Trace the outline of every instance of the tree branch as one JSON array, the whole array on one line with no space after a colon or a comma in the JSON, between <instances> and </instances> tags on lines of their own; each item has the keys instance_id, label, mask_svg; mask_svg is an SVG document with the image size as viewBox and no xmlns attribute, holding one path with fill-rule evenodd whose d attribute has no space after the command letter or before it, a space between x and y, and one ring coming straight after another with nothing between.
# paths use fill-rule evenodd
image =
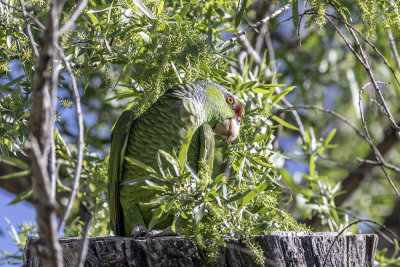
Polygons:
<instances>
[{"instance_id":1,"label":"tree branch","mask_svg":"<svg viewBox=\"0 0 400 267\"><path fill-rule=\"evenodd\" d=\"M75 10L71 16L65 24L61 26L59 30L59 34L61 35L70 28L85 8L88 2L88 0L81 0L78 4L77 8Z\"/></svg>"},{"instance_id":2,"label":"tree branch","mask_svg":"<svg viewBox=\"0 0 400 267\"><path fill-rule=\"evenodd\" d=\"M31 45L32 50L36 59L36 61L38 61L39 55L38 48L37 50L37 45L33 37L33 36L30 25L27 19L27 14L25 6L23 0L20 0L20 3L22 8L22 12L26 26L26 34L28 38Z\"/></svg>"},{"instance_id":3,"label":"tree branch","mask_svg":"<svg viewBox=\"0 0 400 267\"><path fill-rule=\"evenodd\" d=\"M279 15L284 11L290 8L290 4L288 4L283 7L279 9L273 13L269 16L265 17L265 18L244 30L245 31L240 32L232 38L217 46L216 48L218 49L222 49L231 43L233 43L237 41L239 37L248 33L248 32L253 30L259 26L265 23Z\"/></svg>"},{"instance_id":4,"label":"tree branch","mask_svg":"<svg viewBox=\"0 0 400 267\"><path fill-rule=\"evenodd\" d=\"M59 47L59 52L69 75L71 80L71 85L73 90L77 116L78 132L78 155L74 178L73 186L68 202L68 204L62 217L58 228L59 230L64 227L72 209L73 204L76 197L80 179L81 170L82 170L84 143L84 128L82 112L81 103L78 89L75 77L69 62L65 56L63 50Z\"/></svg>"},{"instance_id":5,"label":"tree branch","mask_svg":"<svg viewBox=\"0 0 400 267\"><path fill-rule=\"evenodd\" d=\"M50 132L55 130L51 127L53 118L51 117L50 82L52 78L51 71L51 62L57 58L57 50L55 46L58 42L58 26L65 0L58 1L54 0L51 4L47 19L47 26L44 33L35 74L32 93L33 97L30 120L30 131L29 135L30 151L29 151L32 176L33 194L34 203L37 215L39 237L41 241L41 247L37 247L43 266L63 266L61 247L58 241L55 209L56 202L54 197L52 197L50 185L50 178L52 174L47 171L48 159L51 140Z\"/></svg>"}]
</instances>

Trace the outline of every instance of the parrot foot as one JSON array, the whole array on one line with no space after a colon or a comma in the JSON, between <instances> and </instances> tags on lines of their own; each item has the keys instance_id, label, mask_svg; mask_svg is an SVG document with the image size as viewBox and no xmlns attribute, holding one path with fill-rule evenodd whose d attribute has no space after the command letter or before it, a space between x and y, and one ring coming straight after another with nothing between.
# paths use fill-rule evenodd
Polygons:
<instances>
[{"instance_id":1,"label":"parrot foot","mask_svg":"<svg viewBox=\"0 0 400 267\"><path fill-rule=\"evenodd\" d=\"M149 233L147 229L144 225L139 225L134 227L131 233L131 237L135 238L136 239L141 238L145 238Z\"/></svg>"},{"instance_id":2,"label":"parrot foot","mask_svg":"<svg viewBox=\"0 0 400 267\"><path fill-rule=\"evenodd\" d=\"M175 232L173 232L171 227L170 226L166 228L161 230L153 230L149 232L148 233L148 237L152 238L157 237L173 236L177 236L178 234Z\"/></svg>"}]
</instances>

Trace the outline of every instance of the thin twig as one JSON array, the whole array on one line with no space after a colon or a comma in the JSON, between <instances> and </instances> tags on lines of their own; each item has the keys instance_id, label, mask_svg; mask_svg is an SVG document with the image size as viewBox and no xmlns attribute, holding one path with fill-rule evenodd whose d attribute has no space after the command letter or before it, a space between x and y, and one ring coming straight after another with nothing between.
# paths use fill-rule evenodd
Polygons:
<instances>
[{"instance_id":1,"label":"thin twig","mask_svg":"<svg viewBox=\"0 0 400 267\"><path fill-rule=\"evenodd\" d=\"M49 135L50 143L50 151L49 168L49 173L51 185L51 197L56 198L56 187L57 179L58 175L56 165L56 153L55 130L55 126L57 103L57 96L59 75L59 71L58 66L59 66L58 53L54 51L54 56L52 61L52 88L50 94L50 131ZM58 43L54 43L53 46L56 47Z\"/></svg>"},{"instance_id":2,"label":"thin twig","mask_svg":"<svg viewBox=\"0 0 400 267\"><path fill-rule=\"evenodd\" d=\"M298 105L294 106L283 109L278 110L276 113L283 111L295 109L306 109L317 110L331 115L335 117L343 122L352 128L358 135L364 139L366 138L365 134L364 134L352 123L345 117L340 114L335 112L335 111L324 108L318 106L310 105Z\"/></svg>"},{"instance_id":3,"label":"thin twig","mask_svg":"<svg viewBox=\"0 0 400 267\"><path fill-rule=\"evenodd\" d=\"M72 68L84 68L85 66L85 64L80 62L74 63L70 62L71 69ZM91 68L95 68L97 67L102 63L99 61L95 61L97 62L93 62L89 64L90 69Z\"/></svg>"},{"instance_id":4,"label":"thin twig","mask_svg":"<svg viewBox=\"0 0 400 267\"><path fill-rule=\"evenodd\" d=\"M39 58L39 53L37 47L37 45L34 39L31 29L30 24L27 19L27 13L23 0L20 0L20 5L21 3L23 17L26 25L26 34L28 38L33 52L36 60L37 62Z\"/></svg>"},{"instance_id":5,"label":"thin twig","mask_svg":"<svg viewBox=\"0 0 400 267\"><path fill-rule=\"evenodd\" d=\"M390 65L386 58L384 56L375 45L372 44L365 35L364 35L356 29L355 30L354 26L347 22L347 21L332 15L326 13L325 15L340 21L344 23L348 27L350 28L361 37L362 37L365 42L374 50L391 72L395 79L398 85L400 86L400 80L395 71ZM398 55L397 50L395 43L394 42L394 47L392 44L392 49L396 49L395 51L392 51L394 55L396 58L396 63L400 64L400 60ZM397 66L400 70L400 65ZM397 57L396 57L396 53L397 53Z\"/></svg>"},{"instance_id":6,"label":"thin twig","mask_svg":"<svg viewBox=\"0 0 400 267\"><path fill-rule=\"evenodd\" d=\"M58 47L59 52L63 62L66 68L71 80L71 85L73 90L75 103L76 107L76 112L78 128L78 152L77 163L75 171L73 186L70 195L67 206L61 220L58 228L59 230L64 227L72 209L73 203L76 197L79 184L80 176L82 168L84 147L84 128L82 112L81 106L80 97L77 85L76 80L69 62L66 58L64 53L62 49Z\"/></svg>"},{"instance_id":7,"label":"thin twig","mask_svg":"<svg viewBox=\"0 0 400 267\"><path fill-rule=\"evenodd\" d=\"M221 44L220 44L215 48L219 49L222 49L231 43L236 42L240 36L247 34L248 32L253 30L262 24L263 24L274 18L279 15L284 11L290 8L290 4L288 4L283 7L279 9L273 13L269 16L266 17L260 21L258 21L258 22L239 33L230 39Z\"/></svg>"},{"instance_id":8,"label":"thin twig","mask_svg":"<svg viewBox=\"0 0 400 267\"><path fill-rule=\"evenodd\" d=\"M367 58L361 45L354 31L351 27L349 27L349 31L354 40L355 41L360 53L362 59L363 65L366 70L368 75L379 98L382 103L382 105L388 115L389 120L392 125L393 129L397 131L399 138L400 136L400 128L397 124L388 106L377 83L373 73L368 62ZM345 22L346 20L342 13L331 0L329 0L330 5L332 6L341 17Z\"/></svg>"},{"instance_id":9,"label":"thin twig","mask_svg":"<svg viewBox=\"0 0 400 267\"><path fill-rule=\"evenodd\" d=\"M361 163L372 164L370 165L381 166L385 166L387 168L392 170L393 171L400 173L400 168L394 165L388 163L384 163L367 159L357 158L357 161Z\"/></svg>"},{"instance_id":10,"label":"thin twig","mask_svg":"<svg viewBox=\"0 0 400 267\"><path fill-rule=\"evenodd\" d=\"M379 162L382 164L381 168L390 185L391 185L393 189L396 193L399 198L400 198L400 193L394 184L392 180L384 167L386 167L385 165L387 164L384 159L381 153L380 152L373 143L368 131L366 123L362 106L362 95L363 91L368 84L365 84L360 90L359 95L359 99L358 103L360 112L360 117L364 130L366 136L366 140L369 145L371 149L374 153L377 160Z\"/></svg>"},{"instance_id":11,"label":"thin twig","mask_svg":"<svg viewBox=\"0 0 400 267\"><path fill-rule=\"evenodd\" d=\"M70 28L85 8L88 2L88 0L81 0L78 4L75 10L66 23L60 27L59 32L60 36L61 35Z\"/></svg>"},{"instance_id":12,"label":"thin twig","mask_svg":"<svg viewBox=\"0 0 400 267\"><path fill-rule=\"evenodd\" d=\"M88 250L89 240L89 231L91 227L93 220L93 215L92 217L89 213L89 217L85 225L84 230L84 234L81 246L79 251L79 255L78 259L79 259L77 267L83 267L85 263Z\"/></svg>"},{"instance_id":13,"label":"thin twig","mask_svg":"<svg viewBox=\"0 0 400 267\"><path fill-rule=\"evenodd\" d=\"M346 45L364 67L364 68L368 68L368 67L364 61L360 56L354 49L350 44L348 40L346 38L341 32L339 28L333 22L330 18L329 16L325 16L328 21L332 24L337 32L341 37L345 43Z\"/></svg>"},{"instance_id":14,"label":"thin twig","mask_svg":"<svg viewBox=\"0 0 400 267\"><path fill-rule=\"evenodd\" d=\"M249 42L246 37L242 36L240 36L237 41L244 48L248 55L249 55L253 56L254 60L255 63L260 66L260 69L263 62L263 61L256 51ZM300 130L300 136L302 140L303 144L305 142L305 138L304 127L300 118L299 114L294 110L292 110L292 114ZM293 105L286 99L285 95L281 100L286 106L290 107ZM275 87L274 89L278 95L281 91L279 87Z\"/></svg>"},{"instance_id":15,"label":"thin twig","mask_svg":"<svg viewBox=\"0 0 400 267\"><path fill-rule=\"evenodd\" d=\"M336 236L329 248L327 254L324 259L323 265L321 266L325 267L327 263L328 257L333 247L337 240L346 230L352 226L361 222L367 222L375 224L386 229L388 229L386 226L375 221L366 219L360 219L358 220L353 222L348 225L341 231ZM393 234L397 237L392 231L389 231Z\"/></svg>"},{"instance_id":16,"label":"thin twig","mask_svg":"<svg viewBox=\"0 0 400 267\"><path fill-rule=\"evenodd\" d=\"M396 44L391 30L389 27L387 31L389 41L393 55L395 59L397 66L398 70L400 70L400 59ZM385 20L384 16L383 19L384 20Z\"/></svg>"},{"instance_id":17,"label":"thin twig","mask_svg":"<svg viewBox=\"0 0 400 267\"><path fill-rule=\"evenodd\" d=\"M45 30L45 26L35 17L30 14L27 11L26 16L34 22L40 29L44 31ZM17 7L14 6L7 3L2 0L0 0L0 3L13 9L19 12L23 13L23 11Z\"/></svg>"},{"instance_id":18,"label":"thin twig","mask_svg":"<svg viewBox=\"0 0 400 267\"><path fill-rule=\"evenodd\" d=\"M276 113L277 114L280 112L295 109L307 109L316 110L332 115L346 124L350 127L361 137L371 146L371 145L375 148L373 149L374 153L377 151L382 159L381 161L377 161L365 160L361 159L357 161L362 162L363 162L378 166L382 166L392 170L396 172L400 173L400 168L386 162L383 157L379 151L372 143L370 137L368 140L368 136L360 131L358 128L345 117L338 113L334 111L317 106L309 105L298 105L278 110ZM372 162L374 163L369 163Z\"/></svg>"}]
</instances>

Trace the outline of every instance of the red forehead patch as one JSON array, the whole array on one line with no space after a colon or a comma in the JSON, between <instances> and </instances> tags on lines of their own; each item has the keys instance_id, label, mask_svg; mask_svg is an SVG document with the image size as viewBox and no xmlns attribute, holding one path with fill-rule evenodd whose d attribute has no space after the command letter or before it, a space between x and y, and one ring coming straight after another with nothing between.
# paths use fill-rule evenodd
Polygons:
<instances>
[{"instance_id":1,"label":"red forehead patch","mask_svg":"<svg viewBox=\"0 0 400 267\"><path fill-rule=\"evenodd\" d=\"M241 119L242 115L242 107L238 101L234 109L235 113L236 118L237 117L240 117Z\"/></svg>"}]
</instances>

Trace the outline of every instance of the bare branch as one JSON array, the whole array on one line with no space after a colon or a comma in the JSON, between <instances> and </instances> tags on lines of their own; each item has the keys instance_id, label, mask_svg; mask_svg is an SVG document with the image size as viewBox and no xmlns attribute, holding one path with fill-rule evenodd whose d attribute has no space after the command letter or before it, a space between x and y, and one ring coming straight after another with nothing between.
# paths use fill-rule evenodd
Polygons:
<instances>
[{"instance_id":1,"label":"bare branch","mask_svg":"<svg viewBox=\"0 0 400 267\"><path fill-rule=\"evenodd\" d=\"M362 106L362 95L363 91L368 84L366 84L360 89L359 96L359 102L358 102L360 113L360 117L364 130L366 137L365 141L366 140L369 145L371 149L374 153L377 160L379 162L382 164L381 168L385 175L389 183L392 187L393 189L396 193L399 198L400 198L400 193L394 184L392 180L387 172L384 167L385 167L386 163L382 155L379 150L375 147L369 134L364 116L364 112Z\"/></svg>"},{"instance_id":2,"label":"bare branch","mask_svg":"<svg viewBox=\"0 0 400 267\"><path fill-rule=\"evenodd\" d=\"M240 32L232 38L217 46L216 48L218 49L222 49L231 43L233 43L237 41L239 37L248 33L248 32L253 30L259 26L265 23L279 15L284 11L290 8L290 4L288 4L283 7L279 9L273 13L269 16L265 17L265 18L244 30L245 31Z\"/></svg>"},{"instance_id":3,"label":"bare branch","mask_svg":"<svg viewBox=\"0 0 400 267\"><path fill-rule=\"evenodd\" d=\"M30 14L31 13L26 12L26 17L27 17L33 21L41 30L45 30L45 26L35 17ZM4 0L0 0L0 3L13 9L19 12L23 13L23 10L20 9L3 1Z\"/></svg>"},{"instance_id":4,"label":"bare branch","mask_svg":"<svg viewBox=\"0 0 400 267\"><path fill-rule=\"evenodd\" d=\"M72 209L73 204L76 197L80 179L81 170L82 170L84 143L84 127L83 120L82 111L79 93L76 80L69 62L66 58L64 53L62 49L58 47L60 55L66 68L71 80L71 85L73 90L76 109L77 120L78 128L78 155L74 178L73 186L68 202L68 204L62 217L58 228L59 230L64 227Z\"/></svg>"},{"instance_id":5,"label":"bare branch","mask_svg":"<svg viewBox=\"0 0 400 267\"><path fill-rule=\"evenodd\" d=\"M373 73L369 65L367 58L361 45L355 33L351 27L349 27L349 31L354 40L355 41L360 53L362 60L359 62L363 62L363 65L367 72L369 76L375 90L381 102L384 109L388 115L388 118L393 128L397 131L399 138L400 136L400 128L397 124L393 116L390 111L379 87L377 83ZM329 0L330 4L336 11L341 17L345 22L346 20L342 13L331 0ZM331 23L333 22L329 19ZM335 24L335 28L337 28L336 26Z\"/></svg>"},{"instance_id":6,"label":"bare branch","mask_svg":"<svg viewBox=\"0 0 400 267\"><path fill-rule=\"evenodd\" d=\"M400 87L400 80L395 71L384 56L379 50L376 46L371 43L366 36L365 36L351 25L351 24L346 21L342 19L329 14L325 15L333 18L342 22L348 27L350 28L361 37L362 37L365 42L374 50L391 72L397 83ZM396 46L394 42L392 43L391 41L393 41L393 35L391 40L389 36L389 40L391 42L392 46L392 51L394 56L395 56L398 67L400 70L400 61Z\"/></svg>"},{"instance_id":7,"label":"bare branch","mask_svg":"<svg viewBox=\"0 0 400 267\"><path fill-rule=\"evenodd\" d=\"M73 13L66 23L62 26L61 26L59 30L59 34L61 35L66 31L69 29L79 16L86 6L88 2L88 0L81 0Z\"/></svg>"},{"instance_id":8,"label":"bare branch","mask_svg":"<svg viewBox=\"0 0 400 267\"><path fill-rule=\"evenodd\" d=\"M370 165L381 166L385 166L387 168L392 170L393 171L400 173L400 168L388 163L383 164L382 162L375 161L367 159L357 158L357 161L361 163L372 164Z\"/></svg>"},{"instance_id":9,"label":"bare branch","mask_svg":"<svg viewBox=\"0 0 400 267\"><path fill-rule=\"evenodd\" d=\"M388 229L397 239L398 237L394 232L387 228L386 227L386 226L378 222L372 220L364 219L360 219L358 220L353 222L346 226L342 231L337 234L334 240L330 246L324 260L324 262L322 266L325 267L327 264L328 257L334 245L339 237L349 228L354 225L359 223L364 222L372 223Z\"/></svg>"},{"instance_id":10,"label":"bare branch","mask_svg":"<svg viewBox=\"0 0 400 267\"><path fill-rule=\"evenodd\" d=\"M365 134L364 134L352 123L345 117L340 114L335 112L335 111L323 108L318 106L310 105L295 105L297 106L292 106L287 108L278 110L277 112L295 109L308 109L317 110L331 115L335 117L343 122L352 128L358 135L364 139L366 138Z\"/></svg>"},{"instance_id":11,"label":"bare branch","mask_svg":"<svg viewBox=\"0 0 400 267\"><path fill-rule=\"evenodd\" d=\"M31 148L29 153L30 155L30 163L32 174L33 194L38 224L38 233L44 248L37 250L42 252L40 256L43 266L63 266L62 256L62 252L58 241L55 217L55 198L52 197L50 185L50 176L47 169L48 160L48 156L51 140L51 132L54 132L51 121L55 119L50 116L52 115L49 89L52 77L51 72L51 62L57 58L57 50L55 46L58 42L58 26L65 0L51 2L51 6L47 19L47 26L45 30L35 73L33 88L32 92L33 98L30 120L30 130L29 139Z\"/></svg>"},{"instance_id":12,"label":"bare branch","mask_svg":"<svg viewBox=\"0 0 400 267\"><path fill-rule=\"evenodd\" d=\"M32 50L36 59L37 62L39 58L39 53L37 47L37 45L33 37L33 36L30 25L27 19L27 14L25 6L23 0L20 0L20 3L22 8L22 12L26 26L26 34L28 38L31 45Z\"/></svg>"},{"instance_id":13,"label":"bare branch","mask_svg":"<svg viewBox=\"0 0 400 267\"><path fill-rule=\"evenodd\" d=\"M388 28L387 33L393 55L397 65L397 67L400 71L400 59L396 44L391 30L392 29ZM384 20L384 17L383 18Z\"/></svg>"},{"instance_id":14,"label":"bare branch","mask_svg":"<svg viewBox=\"0 0 400 267\"><path fill-rule=\"evenodd\" d=\"M85 67L84 63L76 62L78 63L70 63L71 68L83 68ZM102 63L99 61L95 61L97 62L93 62L89 64L90 69L91 68L95 68L97 67Z\"/></svg>"},{"instance_id":15,"label":"bare branch","mask_svg":"<svg viewBox=\"0 0 400 267\"><path fill-rule=\"evenodd\" d=\"M88 216L90 216L87 221L84 228L84 234L81 246L81 248L79 251L79 255L78 259L79 259L78 267L83 267L85 262L88 250L89 240L89 232L91 225L93 221L93 217L90 215Z\"/></svg>"},{"instance_id":16,"label":"bare branch","mask_svg":"<svg viewBox=\"0 0 400 267\"><path fill-rule=\"evenodd\" d=\"M40 238L42 241L41 247L37 248L43 266L63 266L61 246L58 241L57 231L56 227L55 200L51 197L49 179L46 166L47 164L47 155L41 151L37 138L31 134L29 137L30 151L30 163L32 178L34 204L36 209L37 217L38 230Z\"/></svg>"}]
</instances>

